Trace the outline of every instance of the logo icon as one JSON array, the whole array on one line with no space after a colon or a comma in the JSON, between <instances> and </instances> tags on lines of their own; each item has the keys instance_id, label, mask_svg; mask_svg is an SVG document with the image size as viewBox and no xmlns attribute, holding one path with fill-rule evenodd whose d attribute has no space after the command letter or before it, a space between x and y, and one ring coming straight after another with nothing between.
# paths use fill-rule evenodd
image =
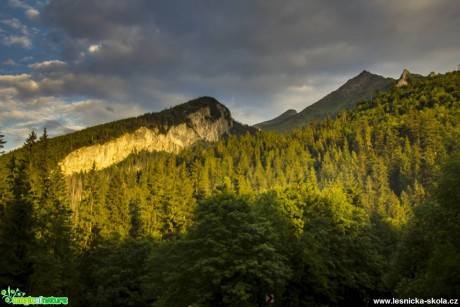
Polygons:
<instances>
[{"instance_id":1,"label":"logo icon","mask_svg":"<svg viewBox=\"0 0 460 307\"><path fill-rule=\"evenodd\" d=\"M7 290L2 290L1 292L2 298L6 303L10 304L13 302L13 298L16 297L23 297L25 296L25 292L21 292L18 288L15 290L10 288L10 286L9 285Z\"/></svg>"}]
</instances>

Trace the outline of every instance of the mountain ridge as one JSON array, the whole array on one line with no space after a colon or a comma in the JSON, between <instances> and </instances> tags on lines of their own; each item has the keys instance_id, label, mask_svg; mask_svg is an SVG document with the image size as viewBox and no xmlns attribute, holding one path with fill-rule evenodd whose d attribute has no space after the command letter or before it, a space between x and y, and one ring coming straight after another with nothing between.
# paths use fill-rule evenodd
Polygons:
<instances>
[{"instance_id":1,"label":"mountain ridge","mask_svg":"<svg viewBox=\"0 0 460 307\"><path fill-rule=\"evenodd\" d=\"M229 111L224 105L217 105L219 114L212 115L211 107L203 107L196 111L188 114L185 122L175 125L169 126L167 132L162 132L159 128L150 129L142 126L132 133L127 133L117 138L106 143L83 147L73 151L64 158L59 164L64 174L69 175L76 172L84 171L88 171L94 166L96 170L105 168L122 161L132 154L143 150L151 152L158 151L177 153L182 149L190 146L199 141L215 142L223 135L229 132L233 124Z\"/></svg>"},{"instance_id":2,"label":"mountain ridge","mask_svg":"<svg viewBox=\"0 0 460 307\"><path fill-rule=\"evenodd\" d=\"M51 159L60 166L65 176L80 171L87 172L94 166L97 170L105 168L121 161L131 154L144 150L153 151L177 152L200 141L214 142L225 135L236 134L254 133L256 129L238 122L232 118L230 110L214 98L206 95L158 112L146 113L137 117L133 117L94 126L60 136L49 138L48 143ZM24 149L22 147L0 157L5 160L11 155L22 155Z\"/></svg>"},{"instance_id":3,"label":"mountain ridge","mask_svg":"<svg viewBox=\"0 0 460 307\"><path fill-rule=\"evenodd\" d=\"M298 114L298 112L297 111L293 109L289 109L274 119L259 123L254 125L255 128L262 129L265 127L269 127L273 125L275 125L289 118Z\"/></svg>"},{"instance_id":4,"label":"mountain ridge","mask_svg":"<svg viewBox=\"0 0 460 307\"><path fill-rule=\"evenodd\" d=\"M376 90L387 91L396 80L371 73L364 69L360 74L350 79L336 90L330 93L313 104L307 107L297 114L284 120L271 125L262 125L262 130L283 132L292 130L306 125L309 120L323 118L327 115L336 116L341 109L349 109L354 107L358 101L362 100L371 99ZM270 122L270 120L253 126L256 127L264 123Z\"/></svg>"}]
</instances>

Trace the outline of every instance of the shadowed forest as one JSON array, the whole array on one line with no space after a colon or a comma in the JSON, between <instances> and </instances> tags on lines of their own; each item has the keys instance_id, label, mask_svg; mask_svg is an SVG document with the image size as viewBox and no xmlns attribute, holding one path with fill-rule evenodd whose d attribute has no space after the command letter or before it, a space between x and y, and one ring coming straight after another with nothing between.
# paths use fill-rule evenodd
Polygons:
<instances>
[{"instance_id":1,"label":"shadowed forest","mask_svg":"<svg viewBox=\"0 0 460 307\"><path fill-rule=\"evenodd\" d=\"M63 156L56 142L46 134L31 132L22 149L0 157L0 286L4 289L10 285L32 296L68 296L71 306L265 306L265 294L274 294L276 306L367 306L375 298L460 298L460 72L452 72L430 78L418 80L404 87L394 87L385 93L376 92L371 101L360 101L353 110L344 110L337 117L311 121L305 128L288 133L258 132L227 136L216 143L200 143L177 154L140 152L109 168L65 177L60 171L57 160ZM161 121L167 123L179 121L174 119Z\"/></svg>"}]
</instances>

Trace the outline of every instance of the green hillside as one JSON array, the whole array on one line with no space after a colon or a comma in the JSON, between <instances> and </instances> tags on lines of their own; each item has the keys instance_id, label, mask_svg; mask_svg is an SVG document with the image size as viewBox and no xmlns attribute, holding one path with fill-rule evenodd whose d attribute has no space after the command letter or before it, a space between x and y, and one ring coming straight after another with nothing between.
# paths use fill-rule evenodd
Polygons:
<instances>
[{"instance_id":1,"label":"green hillside","mask_svg":"<svg viewBox=\"0 0 460 307\"><path fill-rule=\"evenodd\" d=\"M343 109L350 109L354 107L358 101L366 100L370 100L377 90L384 92L396 81L390 78L386 78L376 75L364 70L357 76L349 80L337 90L332 92L317 102L306 108L297 114L284 120L262 125L260 128L265 131L274 131L283 132L306 126L308 122L314 119L320 119L324 118L328 115L334 117Z\"/></svg>"},{"instance_id":2,"label":"green hillside","mask_svg":"<svg viewBox=\"0 0 460 307\"><path fill-rule=\"evenodd\" d=\"M64 178L48 159L52 154L45 140L38 144L27 140L22 158L10 159L1 174L0 191L0 284L26 289L28 296L67 296L75 306L264 306L266 294L274 294L276 306L369 306L378 298L435 298L454 299L460 297L460 247L458 241L460 215L460 71L431 77L416 80L403 87L394 87L357 104L352 110L343 110L334 118L311 120L307 126L289 133L263 132L240 135L230 135L214 144L203 143L176 154L140 152L109 168Z\"/></svg>"},{"instance_id":3,"label":"green hillside","mask_svg":"<svg viewBox=\"0 0 460 307\"><path fill-rule=\"evenodd\" d=\"M82 130L52 138L50 138L48 146L54 161L59 161L66 155L71 152L82 147L105 143L118 137L126 133L131 133L142 127L152 129L158 129L165 134L171 126L189 122L188 115L204 107L210 107L211 111L211 120L216 120L220 115L216 105L224 106L214 98L210 97L200 97L182 104L166 109L160 112L147 113L137 117L124 119L87 128ZM250 127L239 123L233 120L228 109L224 107L226 111L224 115L229 121L233 121L233 126L230 132L236 134L254 133L256 129ZM13 155L23 155L23 149L19 149L4 157L0 157L0 162Z\"/></svg>"}]
</instances>

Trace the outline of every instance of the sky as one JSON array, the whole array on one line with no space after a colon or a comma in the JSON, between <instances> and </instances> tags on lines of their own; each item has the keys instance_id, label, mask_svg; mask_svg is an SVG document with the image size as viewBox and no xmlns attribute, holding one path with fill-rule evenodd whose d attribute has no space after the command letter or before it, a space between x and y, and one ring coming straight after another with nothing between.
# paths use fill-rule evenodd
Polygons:
<instances>
[{"instance_id":1,"label":"sky","mask_svg":"<svg viewBox=\"0 0 460 307\"><path fill-rule=\"evenodd\" d=\"M213 96L230 109L235 119L246 124L253 124L274 118L288 109L300 111L321 98L364 70L388 77L398 78L405 67L415 73L427 75L432 71L443 73L455 70L460 62L460 0L271 0L234 0L230 1L202 0L153 1L145 0L0 0L0 134L5 134L6 150L20 146L33 129L40 135L46 126L49 135L54 136L102 123L150 112L157 112L200 96Z\"/></svg>"}]
</instances>

